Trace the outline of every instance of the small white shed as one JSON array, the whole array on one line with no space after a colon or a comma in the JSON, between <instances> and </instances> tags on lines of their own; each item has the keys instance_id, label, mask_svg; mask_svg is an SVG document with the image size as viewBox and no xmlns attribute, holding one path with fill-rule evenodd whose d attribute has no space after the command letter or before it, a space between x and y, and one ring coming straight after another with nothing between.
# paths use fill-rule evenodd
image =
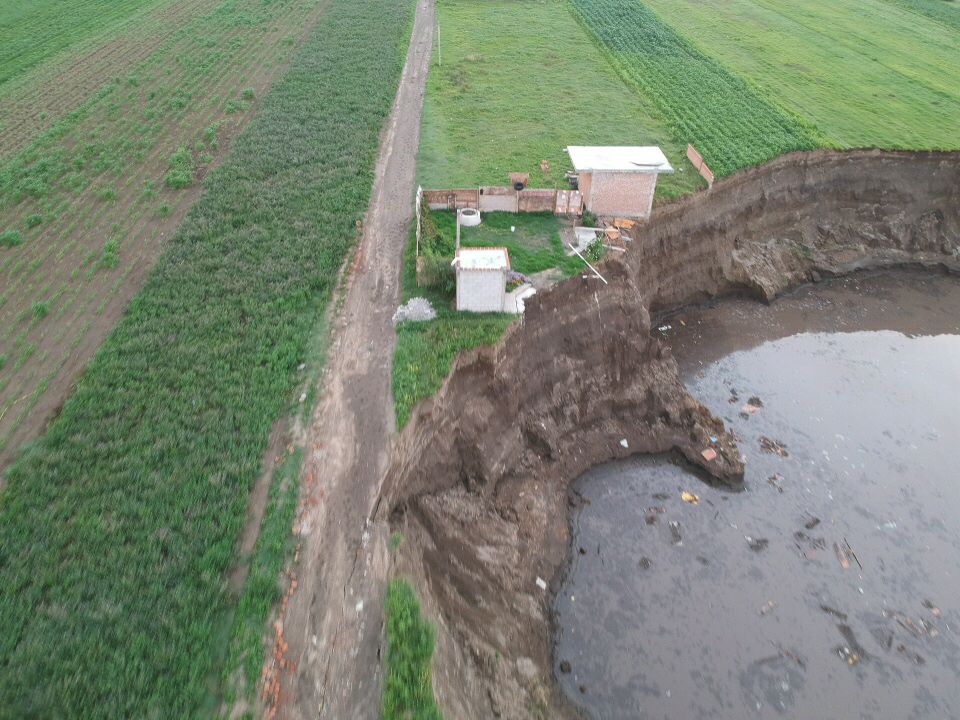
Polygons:
<instances>
[{"instance_id":1,"label":"small white shed","mask_svg":"<svg viewBox=\"0 0 960 720\"><path fill-rule=\"evenodd\" d=\"M578 188L582 195L586 209L597 215L625 217L648 218L650 214L658 175L662 173L673 173L673 168L660 148L655 146L569 146L567 150L578 177Z\"/></svg>"},{"instance_id":2,"label":"small white shed","mask_svg":"<svg viewBox=\"0 0 960 720\"><path fill-rule=\"evenodd\" d=\"M456 270L456 306L458 311L483 312L503 312L506 293L507 272L510 268L509 254L506 248L466 248L460 247L453 262Z\"/></svg>"}]
</instances>

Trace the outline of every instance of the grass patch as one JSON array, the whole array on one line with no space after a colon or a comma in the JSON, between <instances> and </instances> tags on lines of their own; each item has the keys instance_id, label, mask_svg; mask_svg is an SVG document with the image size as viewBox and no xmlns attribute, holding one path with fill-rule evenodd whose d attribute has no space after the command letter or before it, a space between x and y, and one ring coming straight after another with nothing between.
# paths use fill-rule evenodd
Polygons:
<instances>
[{"instance_id":1,"label":"grass patch","mask_svg":"<svg viewBox=\"0 0 960 720\"><path fill-rule=\"evenodd\" d=\"M516 316L493 314L453 313L448 311L433 321L404 323L397 327L398 340L393 362L392 386L398 428L402 428L409 419L412 409L419 401L436 393L449 373L455 358L461 351L496 343Z\"/></svg>"},{"instance_id":2,"label":"grass patch","mask_svg":"<svg viewBox=\"0 0 960 720\"><path fill-rule=\"evenodd\" d=\"M461 245L465 247L506 247L510 253L511 269L527 275L558 267L566 276L572 276L585 269L583 263L577 256L567 256L564 252L560 221L553 213L523 213L517 214L497 212L484 214L482 225L470 228L461 228ZM453 259L455 245L456 219L455 213L434 211L432 215L442 238L437 254Z\"/></svg>"},{"instance_id":3,"label":"grass patch","mask_svg":"<svg viewBox=\"0 0 960 720\"><path fill-rule=\"evenodd\" d=\"M168 188L175 189L184 189L188 187L192 184L194 170L192 157L190 151L185 147L181 146L172 157L169 166L168 174L165 179L165 183Z\"/></svg>"},{"instance_id":4,"label":"grass patch","mask_svg":"<svg viewBox=\"0 0 960 720\"><path fill-rule=\"evenodd\" d=\"M224 683L228 688L235 680L235 672L240 671L241 685L248 699L252 699L265 658L264 628L270 612L281 595L280 575L287 555L293 543L291 529L295 518L298 495L300 469L304 450L297 448L291 453L287 453L282 463L274 471L270 489L269 502L261 524L261 529L250 564L250 571L234 616L229 653L224 669Z\"/></svg>"},{"instance_id":5,"label":"grass patch","mask_svg":"<svg viewBox=\"0 0 960 720\"><path fill-rule=\"evenodd\" d=\"M649 96L641 96L619 76L572 15L566 0L519 2L512 0L440 0L437 10L442 34L442 66L431 66L423 114L421 146L418 161L418 179L425 188L460 187L507 184L509 172L529 172L532 187L565 187L564 172L572 167L564 148L570 145L661 145L678 171L658 179L657 196L671 197L683 194L705 184L685 158L685 146L674 141L666 123ZM549 173L541 172L542 160L549 162Z\"/></svg>"},{"instance_id":6,"label":"grass patch","mask_svg":"<svg viewBox=\"0 0 960 720\"><path fill-rule=\"evenodd\" d=\"M28 229L31 229L43 223L43 216L39 214L29 214L25 219L25 224Z\"/></svg>"},{"instance_id":7,"label":"grass patch","mask_svg":"<svg viewBox=\"0 0 960 720\"><path fill-rule=\"evenodd\" d=\"M620 73L658 106L669 126L669 135L680 144L693 143L718 176L731 174L737 170L762 163L787 152L815 148L823 143L823 137L799 118L781 110L741 78L730 73L718 62L701 52L638 0L570 0L571 5Z\"/></svg>"},{"instance_id":8,"label":"grass patch","mask_svg":"<svg viewBox=\"0 0 960 720\"><path fill-rule=\"evenodd\" d=\"M5 714L21 717L194 717L211 691L207 679L220 677L227 643L219 635L230 607L223 585L244 522L248 491L257 477L273 423L286 406L312 330L324 308L369 199L380 131L392 104L408 34L409 0L334 0L284 76L262 100L257 115L233 144L232 153L206 180L204 191L47 433L10 468L0 507L0 699Z\"/></svg>"},{"instance_id":9,"label":"grass patch","mask_svg":"<svg viewBox=\"0 0 960 720\"><path fill-rule=\"evenodd\" d=\"M906 4L919 10L938 8L946 18L960 19L960 5L944 1L893 3L882 0L806 0L802 3L762 0L645 0L663 21L697 44L700 50L749 82L777 104L815 124L830 145L842 147L929 148L960 148L960 73L956 72L960 51L959 29L902 8ZM770 143L760 135L741 133L740 128L753 111L747 97L739 94L739 101L717 106L706 115L710 123L740 145L761 147ZM666 85L664 96L676 95L683 102L684 85ZM689 107L712 108L716 102L712 95L700 95L701 100ZM711 165L714 151L693 140ZM686 86L690 89L697 76L690 69ZM637 15L645 22L651 12ZM646 73L647 61L637 69Z\"/></svg>"},{"instance_id":10,"label":"grass patch","mask_svg":"<svg viewBox=\"0 0 960 720\"><path fill-rule=\"evenodd\" d=\"M9 229L0 233L0 247L4 247L8 248L17 246L22 243L22 237L21 233L15 230Z\"/></svg>"},{"instance_id":11,"label":"grass patch","mask_svg":"<svg viewBox=\"0 0 960 720\"><path fill-rule=\"evenodd\" d=\"M46 302L37 302L32 305L32 312L34 319L41 320L48 316L50 311L49 304Z\"/></svg>"},{"instance_id":12,"label":"grass patch","mask_svg":"<svg viewBox=\"0 0 960 720\"><path fill-rule=\"evenodd\" d=\"M441 720L442 716L433 695L431 662L435 645L436 633L432 625L422 617L419 603L411 586L406 580L394 579L388 587L385 609L387 628L387 652L383 702L383 720Z\"/></svg>"}]
</instances>

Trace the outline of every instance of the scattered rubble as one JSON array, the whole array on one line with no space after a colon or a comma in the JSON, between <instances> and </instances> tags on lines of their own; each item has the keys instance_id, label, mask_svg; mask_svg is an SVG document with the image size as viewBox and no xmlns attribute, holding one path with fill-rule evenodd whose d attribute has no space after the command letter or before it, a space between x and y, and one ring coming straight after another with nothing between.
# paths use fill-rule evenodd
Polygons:
<instances>
[{"instance_id":1,"label":"scattered rubble","mask_svg":"<svg viewBox=\"0 0 960 720\"><path fill-rule=\"evenodd\" d=\"M392 318L393 325L396 326L403 322L420 322L432 320L436 318L437 314L429 300L421 297L413 297L406 304L399 306Z\"/></svg>"}]
</instances>

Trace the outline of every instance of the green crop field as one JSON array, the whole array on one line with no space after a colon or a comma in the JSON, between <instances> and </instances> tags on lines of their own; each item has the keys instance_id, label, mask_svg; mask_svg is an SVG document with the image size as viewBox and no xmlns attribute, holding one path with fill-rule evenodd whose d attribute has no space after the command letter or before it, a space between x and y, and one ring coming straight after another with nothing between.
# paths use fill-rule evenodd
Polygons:
<instances>
[{"instance_id":1,"label":"green crop field","mask_svg":"<svg viewBox=\"0 0 960 720\"><path fill-rule=\"evenodd\" d=\"M97 35L114 36L126 20L142 9L157 5L159 0L85 0L70 2L59 0L33 0L29 2L0 2L0 88L10 79L57 53ZM163 5L170 5L172 0L164 0Z\"/></svg>"},{"instance_id":2,"label":"green crop field","mask_svg":"<svg viewBox=\"0 0 960 720\"><path fill-rule=\"evenodd\" d=\"M644 0L646 4L701 51L761 89L776 104L814 124L830 145L841 147L870 147L936 149L960 147L960 32L923 14L923 8L940 7L944 18L960 19L960 2L887 2L883 0L809 0L799 3L776 0L729 0L704 2L696 0ZM719 127L739 120L744 113L732 106L713 120ZM603 3L574 0L579 5L597 6ZM635 6L640 13L638 0L618 3ZM691 142L700 147L699 138L691 134ZM903 8L914 5L920 13ZM751 143L747 136L740 143Z\"/></svg>"},{"instance_id":3,"label":"green crop field","mask_svg":"<svg viewBox=\"0 0 960 720\"><path fill-rule=\"evenodd\" d=\"M423 115L418 177L424 188L506 185L509 172L530 172L532 186L565 186L564 172L571 167L564 148L570 145L661 144L679 172L661 178L657 194L670 198L704 185L685 158L685 146L674 142L655 105L623 82L571 13L565 0L518 2L511 0L438 0L438 14L441 31L441 47L430 74ZM549 174L541 173L542 160L549 162Z\"/></svg>"},{"instance_id":4,"label":"green crop field","mask_svg":"<svg viewBox=\"0 0 960 720\"><path fill-rule=\"evenodd\" d=\"M0 363L0 469L11 461L21 444L35 436L62 404L79 372L115 324L155 260L201 191L203 179L224 157L232 141L256 111L258 99L283 70L305 33L318 19L326 0L226 0L210 5L198 0L187 0L173 7L161 0L130 16L113 41L94 36L95 53L82 41L0 87L0 133L0 237L17 239L0 245L0 356L7 361ZM91 13L105 4L88 3Z\"/></svg>"},{"instance_id":5,"label":"green crop field","mask_svg":"<svg viewBox=\"0 0 960 720\"><path fill-rule=\"evenodd\" d=\"M726 176L738 169L758 164L790 151L815 148L824 139L798 117L780 109L742 78L731 73L713 58L699 51L673 28L659 19L648 7L637 0L570 0L577 13L605 50L612 63L647 97L657 105L668 122L671 136L684 145L691 142L702 153L715 173ZM714 9L715 16L723 14Z\"/></svg>"},{"instance_id":6,"label":"green crop field","mask_svg":"<svg viewBox=\"0 0 960 720\"><path fill-rule=\"evenodd\" d=\"M244 649L256 644L256 629L278 593L275 573L294 494L283 486L274 491L247 592L234 619L225 574L233 563L251 486L260 473L271 427L287 406L298 370L369 199L380 132L390 109L409 36L410 0L331 0L301 48L291 43L291 67L257 102L255 117L233 141L224 163L203 178L204 190L50 427L10 468L0 505L0 715L12 717L193 717L214 712L224 668L252 664ZM234 37L242 49L249 41L245 28L263 28L256 36L273 37L281 8L302 7L294 3L232 0L217 7L235 22L211 63L265 62L266 48L229 56ZM191 104L219 114L228 97L170 80L162 107L171 111L181 89ZM96 183L105 203L114 202L104 186L113 185L119 197L122 178L104 167ZM56 259L60 244L24 233L23 243L0 252L43 246ZM48 323L58 311L56 301L32 308L29 322ZM92 273L110 273L114 253L106 248L93 259ZM77 173L72 144L49 160ZM51 188L64 180L35 167L42 153L28 167ZM17 179L7 174L5 200L17 205ZM154 192L179 163L168 155ZM275 480L295 480L295 456ZM252 102L236 76L236 104ZM125 80L114 88L118 102L134 87ZM40 269L32 283L43 284L52 273ZM130 112L132 123L143 122L142 112ZM119 259L133 248L120 241ZM199 128L206 147L214 141ZM155 199L143 200L151 214Z\"/></svg>"}]
</instances>

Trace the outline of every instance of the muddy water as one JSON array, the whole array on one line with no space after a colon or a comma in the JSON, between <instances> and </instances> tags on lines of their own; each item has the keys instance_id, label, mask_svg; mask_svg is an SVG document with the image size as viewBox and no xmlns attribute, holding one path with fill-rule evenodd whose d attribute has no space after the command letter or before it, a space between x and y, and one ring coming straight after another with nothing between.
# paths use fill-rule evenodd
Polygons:
<instances>
[{"instance_id":1,"label":"muddy water","mask_svg":"<svg viewBox=\"0 0 960 720\"><path fill-rule=\"evenodd\" d=\"M673 348L690 391L739 434L747 465L745 490L736 494L710 487L670 457L636 458L595 468L574 487L589 502L573 517L572 561L567 579L556 598L556 674L567 695L595 718L960 718L960 279L904 273L845 279L808 288L768 306L734 300L665 319L662 333ZM698 505L681 500L683 490L699 496Z\"/></svg>"}]
</instances>

